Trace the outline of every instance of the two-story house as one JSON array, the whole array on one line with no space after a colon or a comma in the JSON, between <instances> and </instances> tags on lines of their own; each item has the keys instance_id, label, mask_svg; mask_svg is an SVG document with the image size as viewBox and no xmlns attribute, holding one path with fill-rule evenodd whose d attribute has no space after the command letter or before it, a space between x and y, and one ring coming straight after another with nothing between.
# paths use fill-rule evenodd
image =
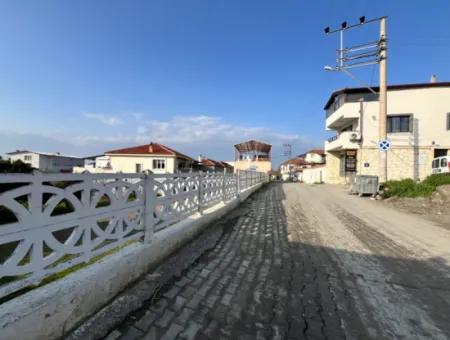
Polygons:
<instances>
[{"instance_id":1,"label":"two-story house","mask_svg":"<svg viewBox=\"0 0 450 340\"><path fill-rule=\"evenodd\" d=\"M280 168L279 168L282 180L287 180L291 178L297 173L302 171L303 169L307 167L307 163L303 157L296 157L289 159L280 164Z\"/></svg>"},{"instance_id":2,"label":"two-story house","mask_svg":"<svg viewBox=\"0 0 450 340\"><path fill-rule=\"evenodd\" d=\"M240 170L253 171L269 173L272 169L272 158L271 153L272 149L272 145L260 141L252 140L244 142L234 145L235 149L235 156L234 167L235 171Z\"/></svg>"},{"instance_id":3,"label":"two-story house","mask_svg":"<svg viewBox=\"0 0 450 340\"><path fill-rule=\"evenodd\" d=\"M322 149L311 149L304 155L304 159L306 163L311 164L324 164L325 162L325 151Z\"/></svg>"},{"instance_id":4,"label":"two-story house","mask_svg":"<svg viewBox=\"0 0 450 340\"><path fill-rule=\"evenodd\" d=\"M431 82L415 84L389 85L387 91L387 137L391 144L391 148L387 153L387 180L404 178L423 179L431 173L432 158L448 154L450 149L450 82ZM347 183L353 174L372 175L379 175L380 150L378 149L379 109L378 95L373 94L366 88L347 88L333 92L329 98L324 108L326 112L326 129L335 131L335 135L325 142L327 182L334 183ZM376 86L375 93L379 90Z\"/></svg>"}]
</instances>

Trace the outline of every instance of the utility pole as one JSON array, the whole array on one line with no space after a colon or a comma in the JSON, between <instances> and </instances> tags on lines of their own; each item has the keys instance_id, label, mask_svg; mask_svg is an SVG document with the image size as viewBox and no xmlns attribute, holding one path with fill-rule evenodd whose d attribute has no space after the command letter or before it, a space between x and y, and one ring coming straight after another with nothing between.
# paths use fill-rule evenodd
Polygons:
<instances>
[{"instance_id":1,"label":"utility pole","mask_svg":"<svg viewBox=\"0 0 450 340\"><path fill-rule=\"evenodd\" d=\"M324 31L328 34L340 32L340 48L337 52L336 67L325 66L325 70L332 71L340 71L348 75L358 81L372 93L377 94L371 87L360 80L354 75L348 71L348 69L366 66L375 64L379 64L379 125L379 140L377 144L387 140L387 43L386 16L368 20L363 16L359 18L359 23L349 26L346 21L341 24L341 28L332 31L330 27L326 27ZM349 29L356 28L372 22L380 22L380 35L379 40L346 48L344 46L344 32ZM387 151L380 151L379 164L379 181L384 183L387 179Z\"/></svg>"},{"instance_id":2,"label":"utility pole","mask_svg":"<svg viewBox=\"0 0 450 340\"><path fill-rule=\"evenodd\" d=\"M289 173L289 177L293 176L292 175L292 169L290 164L289 163L290 158L291 160L292 154L292 145L288 143L284 143L286 144L283 144L284 152L284 156L287 156L288 158L288 165L287 163Z\"/></svg>"},{"instance_id":3,"label":"utility pole","mask_svg":"<svg viewBox=\"0 0 450 340\"><path fill-rule=\"evenodd\" d=\"M387 91L387 42L386 21L386 17L382 17L380 21L379 65L379 142L387 139ZM383 152L380 152L379 167L379 181L382 183L387 181L387 151Z\"/></svg>"},{"instance_id":4,"label":"utility pole","mask_svg":"<svg viewBox=\"0 0 450 340\"><path fill-rule=\"evenodd\" d=\"M286 144L283 144L284 152L284 156L287 156L289 160L292 156L292 145L288 143L284 143Z\"/></svg>"}]
</instances>

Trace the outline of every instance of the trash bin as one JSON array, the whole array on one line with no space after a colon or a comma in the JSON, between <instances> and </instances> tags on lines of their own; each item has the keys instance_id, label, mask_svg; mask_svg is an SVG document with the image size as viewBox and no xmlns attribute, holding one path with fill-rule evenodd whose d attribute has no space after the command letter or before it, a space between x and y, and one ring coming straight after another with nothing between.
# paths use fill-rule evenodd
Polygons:
<instances>
[{"instance_id":1,"label":"trash bin","mask_svg":"<svg viewBox=\"0 0 450 340\"><path fill-rule=\"evenodd\" d=\"M351 183L350 189L350 193L354 194L358 194L359 196L366 195L374 195L378 193L379 187L379 180L378 176L360 175L356 175Z\"/></svg>"}]
</instances>

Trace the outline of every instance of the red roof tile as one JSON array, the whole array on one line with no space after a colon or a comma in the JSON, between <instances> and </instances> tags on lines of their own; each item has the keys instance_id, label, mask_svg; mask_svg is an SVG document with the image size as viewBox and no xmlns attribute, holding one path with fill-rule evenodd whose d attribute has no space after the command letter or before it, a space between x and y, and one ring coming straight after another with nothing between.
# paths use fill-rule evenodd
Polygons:
<instances>
[{"instance_id":1,"label":"red roof tile","mask_svg":"<svg viewBox=\"0 0 450 340\"><path fill-rule=\"evenodd\" d=\"M133 147L111 150L104 153L107 154L117 154L140 155L163 155L174 156L179 158L183 158L189 160L193 160L192 158L181 153L164 145L157 143L151 143L147 144Z\"/></svg>"},{"instance_id":2,"label":"red roof tile","mask_svg":"<svg viewBox=\"0 0 450 340\"><path fill-rule=\"evenodd\" d=\"M325 155L325 153L323 149L313 149L311 150L310 150L306 153L312 153L320 155Z\"/></svg>"}]
</instances>

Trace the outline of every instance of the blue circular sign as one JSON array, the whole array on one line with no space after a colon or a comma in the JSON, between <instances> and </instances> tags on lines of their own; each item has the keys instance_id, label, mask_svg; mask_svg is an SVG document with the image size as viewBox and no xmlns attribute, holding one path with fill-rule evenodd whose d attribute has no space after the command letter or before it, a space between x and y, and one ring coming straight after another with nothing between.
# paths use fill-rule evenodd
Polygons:
<instances>
[{"instance_id":1,"label":"blue circular sign","mask_svg":"<svg viewBox=\"0 0 450 340\"><path fill-rule=\"evenodd\" d=\"M391 144L389 140L383 140L378 143L378 147L380 151L388 151L390 148Z\"/></svg>"}]
</instances>

